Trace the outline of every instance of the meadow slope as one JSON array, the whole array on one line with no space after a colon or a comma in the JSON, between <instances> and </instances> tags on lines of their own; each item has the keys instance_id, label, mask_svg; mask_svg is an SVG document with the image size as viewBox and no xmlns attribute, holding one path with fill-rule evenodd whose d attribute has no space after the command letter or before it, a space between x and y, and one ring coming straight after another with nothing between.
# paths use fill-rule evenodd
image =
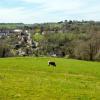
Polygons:
<instances>
[{"instance_id":1,"label":"meadow slope","mask_svg":"<svg viewBox=\"0 0 100 100\"><path fill-rule=\"evenodd\" d=\"M0 58L0 100L100 100L100 63L98 62L93 62L74 60L70 59L58 58L38 57L37 58L33 57L16 57L14 58ZM48 60L51 60L56 62L57 66L56 68L49 67L47 63Z\"/></svg>"}]
</instances>

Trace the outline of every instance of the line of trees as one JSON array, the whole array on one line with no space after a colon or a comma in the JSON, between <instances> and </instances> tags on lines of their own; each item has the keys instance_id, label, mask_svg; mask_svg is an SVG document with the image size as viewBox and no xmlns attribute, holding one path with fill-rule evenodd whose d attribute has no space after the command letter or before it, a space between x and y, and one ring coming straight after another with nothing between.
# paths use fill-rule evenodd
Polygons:
<instances>
[{"instance_id":1,"label":"line of trees","mask_svg":"<svg viewBox=\"0 0 100 100\"><path fill-rule=\"evenodd\" d=\"M96 60L100 60L100 33L88 34L84 34L86 35L80 34L76 35L72 33L58 33L56 34L48 34L44 35L43 39L40 41L39 42L39 46L40 50L39 48L38 51L39 55L51 55L56 54L57 56L64 57L66 56L72 58L83 60L92 60L90 61Z\"/></svg>"},{"instance_id":2,"label":"line of trees","mask_svg":"<svg viewBox=\"0 0 100 100\"><path fill-rule=\"evenodd\" d=\"M31 34L31 38L37 43L38 43L37 47L33 49L32 53L30 54L37 56L50 56L55 55L59 57L66 57L83 60L88 60L95 61L93 60L100 61L100 22L90 21L69 21L65 20L63 23L63 21L56 23L49 23L37 24L24 26L23 30L28 30ZM18 42L15 37L16 36L10 36L8 40L7 38L0 39L0 57L11 56L13 56L13 52L12 52L14 49L15 43Z\"/></svg>"}]
</instances>

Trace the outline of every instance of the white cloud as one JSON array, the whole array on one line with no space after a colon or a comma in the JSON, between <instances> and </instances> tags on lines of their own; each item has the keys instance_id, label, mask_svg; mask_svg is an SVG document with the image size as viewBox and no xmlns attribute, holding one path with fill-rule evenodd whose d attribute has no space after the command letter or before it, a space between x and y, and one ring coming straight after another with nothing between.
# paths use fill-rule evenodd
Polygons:
<instances>
[{"instance_id":1,"label":"white cloud","mask_svg":"<svg viewBox=\"0 0 100 100\"><path fill-rule=\"evenodd\" d=\"M7 22L12 23L13 21L13 23L17 22L16 23L18 22L29 23L42 22L46 20L43 20L47 18L46 17L45 15L48 13L43 11L42 13L42 10L38 11L34 11L31 9L27 9L23 7L18 7L16 8L0 8L0 22L4 23L2 22L9 23ZM49 18L48 16L47 20Z\"/></svg>"},{"instance_id":2,"label":"white cloud","mask_svg":"<svg viewBox=\"0 0 100 100\"><path fill-rule=\"evenodd\" d=\"M40 6L41 8L46 10L47 11L58 11L69 10L73 10L77 9L81 7L83 2L80 0L21 0L28 3L32 3L30 4L34 3L33 4L37 3L38 4L42 4Z\"/></svg>"},{"instance_id":3,"label":"white cloud","mask_svg":"<svg viewBox=\"0 0 100 100\"><path fill-rule=\"evenodd\" d=\"M82 3L78 0L73 0L75 1L69 0L71 1L67 0L49 0L52 2L47 2L44 4L44 8L52 11L61 11L72 10L79 9L82 5Z\"/></svg>"},{"instance_id":4,"label":"white cloud","mask_svg":"<svg viewBox=\"0 0 100 100\"><path fill-rule=\"evenodd\" d=\"M29 3L45 3L46 0L21 0L21 1Z\"/></svg>"},{"instance_id":5,"label":"white cloud","mask_svg":"<svg viewBox=\"0 0 100 100\"><path fill-rule=\"evenodd\" d=\"M43 22L58 21L66 19L79 20L86 19L100 20L100 16L99 11L100 13L100 8L99 4L97 4L93 6L87 6L86 7L87 3L86 1L78 0L21 0L19 1L24 1L22 2L28 5L28 6L21 7L17 7L9 8L10 7L4 8L6 7L2 8L0 6L0 23L1 21L4 22L22 22L26 23ZM33 8L30 9L30 4L33 5ZM38 9L34 8L35 5L39 7Z\"/></svg>"},{"instance_id":6,"label":"white cloud","mask_svg":"<svg viewBox=\"0 0 100 100\"><path fill-rule=\"evenodd\" d=\"M5 22L28 22L27 19L28 19L32 16L27 14L29 12L24 9L25 8L20 7L18 8L1 8L0 11L0 21Z\"/></svg>"}]
</instances>

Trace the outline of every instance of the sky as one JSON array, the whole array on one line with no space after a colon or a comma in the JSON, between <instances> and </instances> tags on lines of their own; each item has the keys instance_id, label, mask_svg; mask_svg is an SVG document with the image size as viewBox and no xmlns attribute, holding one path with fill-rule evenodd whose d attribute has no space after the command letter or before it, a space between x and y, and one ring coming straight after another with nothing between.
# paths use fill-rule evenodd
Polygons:
<instances>
[{"instance_id":1,"label":"sky","mask_svg":"<svg viewBox=\"0 0 100 100\"><path fill-rule=\"evenodd\" d=\"M55 22L67 20L91 20L100 21L100 0L0 0L0 23L25 23L29 24L36 23L53 22Z\"/></svg>"}]
</instances>

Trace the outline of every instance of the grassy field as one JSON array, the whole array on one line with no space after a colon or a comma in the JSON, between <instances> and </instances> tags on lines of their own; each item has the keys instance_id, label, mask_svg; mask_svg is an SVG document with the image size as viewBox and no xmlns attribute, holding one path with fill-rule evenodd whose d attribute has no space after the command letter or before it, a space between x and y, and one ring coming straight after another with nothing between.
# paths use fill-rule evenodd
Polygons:
<instances>
[{"instance_id":1,"label":"grassy field","mask_svg":"<svg viewBox=\"0 0 100 100\"><path fill-rule=\"evenodd\" d=\"M58 58L50 58L42 57L44 58L38 57L40 58L24 57L26 58L21 57L19 58L0 58L0 100L100 100L100 63L98 62L91 62L75 60L70 59ZM47 64L48 59L56 62L57 66L56 68L49 67Z\"/></svg>"}]
</instances>

